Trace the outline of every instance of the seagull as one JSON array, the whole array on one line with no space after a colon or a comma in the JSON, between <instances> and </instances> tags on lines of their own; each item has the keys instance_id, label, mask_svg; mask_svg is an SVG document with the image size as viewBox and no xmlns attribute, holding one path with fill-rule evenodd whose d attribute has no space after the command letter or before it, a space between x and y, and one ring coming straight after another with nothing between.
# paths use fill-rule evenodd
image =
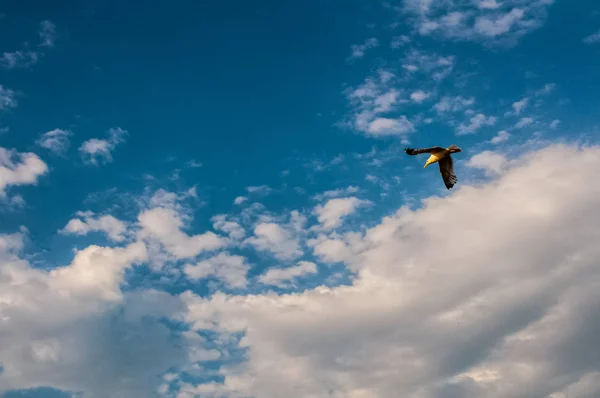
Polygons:
<instances>
[{"instance_id":1,"label":"seagull","mask_svg":"<svg viewBox=\"0 0 600 398\"><path fill-rule=\"evenodd\" d=\"M438 162L443 181L447 189L450 190L458 181L453 169L453 160L450 153L455 153L463 151L457 145L453 144L447 148L437 146L428 148L417 148L419 149L404 148L407 155L416 155L424 153L429 153L431 154L424 166L424 169L431 164Z\"/></svg>"}]
</instances>

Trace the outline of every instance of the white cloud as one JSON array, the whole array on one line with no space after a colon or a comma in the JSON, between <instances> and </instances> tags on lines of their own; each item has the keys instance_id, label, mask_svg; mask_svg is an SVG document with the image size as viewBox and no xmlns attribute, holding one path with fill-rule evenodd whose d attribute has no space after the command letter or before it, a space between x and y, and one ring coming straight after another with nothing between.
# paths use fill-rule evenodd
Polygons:
<instances>
[{"instance_id":1,"label":"white cloud","mask_svg":"<svg viewBox=\"0 0 600 398\"><path fill-rule=\"evenodd\" d=\"M403 35L399 35L401 36L396 36L392 38L391 44L391 48L395 49L403 47L411 41L409 36Z\"/></svg>"},{"instance_id":2,"label":"white cloud","mask_svg":"<svg viewBox=\"0 0 600 398\"><path fill-rule=\"evenodd\" d=\"M491 116L487 117L483 114L479 113L470 118L469 124L462 123L458 126L456 131L458 135L471 134L475 133L477 131L481 128L487 126L493 126L496 122L496 117Z\"/></svg>"},{"instance_id":3,"label":"white cloud","mask_svg":"<svg viewBox=\"0 0 600 398\"><path fill-rule=\"evenodd\" d=\"M527 126L533 123L534 121L534 119L530 117L523 117L525 118L521 118L515 125L515 128L522 128Z\"/></svg>"},{"instance_id":4,"label":"white cloud","mask_svg":"<svg viewBox=\"0 0 600 398\"><path fill-rule=\"evenodd\" d=\"M393 119L380 117L373 120L368 124L367 133L372 136L397 136L406 135L415 130L413 124L404 116L399 117L401 118Z\"/></svg>"},{"instance_id":5,"label":"white cloud","mask_svg":"<svg viewBox=\"0 0 600 398\"><path fill-rule=\"evenodd\" d=\"M266 196L273 192L273 189L267 185L263 185L259 186L248 186L246 189L249 194L254 194L264 196Z\"/></svg>"},{"instance_id":6,"label":"white cloud","mask_svg":"<svg viewBox=\"0 0 600 398\"><path fill-rule=\"evenodd\" d=\"M41 46L46 47L53 47L57 37L55 25L50 21L46 20L40 23L40 27L39 36L41 40Z\"/></svg>"},{"instance_id":7,"label":"white cloud","mask_svg":"<svg viewBox=\"0 0 600 398\"><path fill-rule=\"evenodd\" d=\"M179 300L163 292L146 289L125 293L121 291L126 271L146 260L148 255L143 244L139 242L120 248L90 246L77 252L69 265L47 270L43 267L32 266L19 255L29 237L18 234L0 235L0 321L3 331L0 335L0 357L2 361L2 372L0 376L0 396L11 390L31 389L49 387L61 390L82 392L84 396L116 396L138 398L151 396L159 381L159 376L173 367L187 364L186 352L192 345L186 341L174 339L173 333L159 320L181 310ZM133 357L136 361L135 367L128 364Z\"/></svg>"},{"instance_id":8,"label":"white cloud","mask_svg":"<svg viewBox=\"0 0 600 398\"><path fill-rule=\"evenodd\" d=\"M142 229L139 234L139 237L145 239L155 239L159 241L169 253L173 255L177 258L187 258L194 257L203 252L216 250L225 246L226 242L223 238L210 231L204 233L191 236L182 231L184 225L180 215L173 208L159 207L144 211L137 217Z\"/></svg>"},{"instance_id":9,"label":"white cloud","mask_svg":"<svg viewBox=\"0 0 600 398\"><path fill-rule=\"evenodd\" d=\"M491 143L494 144L498 144L504 142L505 142L510 138L510 134L506 131L504 130L500 130L497 135L490 140Z\"/></svg>"},{"instance_id":10,"label":"white cloud","mask_svg":"<svg viewBox=\"0 0 600 398\"><path fill-rule=\"evenodd\" d=\"M71 219L63 229L59 231L64 234L85 235L91 232L99 231L103 232L113 241L120 242L125 240L125 234L128 226L123 222L110 215L97 216L92 212L88 211L86 212L78 212L77 214L78 218Z\"/></svg>"},{"instance_id":11,"label":"white cloud","mask_svg":"<svg viewBox=\"0 0 600 398\"><path fill-rule=\"evenodd\" d=\"M412 100L417 103L421 103L428 98L429 98L430 94L425 92L421 90L417 90L410 95L411 100Z\"/></svg>"},{"instance_id":12,"label":"white cloud","mask_svg":"<svg viewBox=\"0 0 600 398\"><path fill-rule=\"evenodd\" d=\"M404 69L410 72L415 73L419 72L427 75L435 81L441 81L450 75L454 68L456 60L454 56L441 56L433 53L429 54L414 49L410 50L402 61L402 65Z\"/></svg>"},{"instance_id":13,"label":"white cloud","mask_svg":"<svg viewBox=\"0 0 600 398\"><path fill-rule=\"evenodd\" d=\"M56 154L60 155L64 155L70 146L70 142L69 137L73 135L69 130L55 129L42 134L41 136L36 142L36 144L43 148L47 149Z\"/></svg>"},{"instance_id":14,"label":"white cloud","mask_svg":"<svg viewBox=\"0 0 600 398\"><path fill-rule=\"evenodd\" d=\"M243 196L239 196L234 199L234 204L236 205L240 205L248 200L248 198Z\"/></svg>"},{"instance_id":15,"label":"white cloud","mask_svg":"<svg viewBox=\"0 0 600 398\"><path fill-rule=\"evenodd\" d=\"M520 38L543 25L547 15L547 10L553 2L552 0L505 0L501 2L494 0L471 1L467 2L449 1L438 2L417 0L404 0L404 9L411 17L409 21L421 35L432 36L436 38L460 41L482 42L487 45L497 44L512 45L516 44Z\"/></svg>"},{"instance_id":16,"label":"white cloud","mask_svg":"<svg viewBox=\"0 0 600 398\"><path fill-rule=\"evenodd\" d=\"M356 197L350 197L346 198L336 198L328 200L324 205L319 205L314 208L314 214L316 214L319 222L324 229L331 229L339 227L342 223L343 219L357 211L361 206L365 206L371 204L371 202L367 200L362 200Z\"/></svg>"},{"instance_id":17,"label":"white cloud","mask_svg":"<svg viewBox=\"0 0 600 398\"><path fill-rule=\"evenodd\" d=\"M468 98L464 98L460 96L455 97L443 96L438 103L434 105L434 108L439 115L446 112L458 112L463 110L475 103L475 99L472 97Z\"/></svg>"},{"instance_id":18,"label":"white cloud","mask_svg":"<svg viewBox=\"0 0 600 398\"><path fill-rule=\"evenodd\" d=\"M553 120L550 124L550 128L555 129L557 128L561 121L558 119Z\"/></svg>"},{"instance_id":19,"label":"white cloud","mask_svg":"<svg viewBox=\"0 0 600 398\"><path fill-rule=\"evenodd\" d=\"M25 185L35 185L40 177L48 172L48 166L35 153L20 153L15 150L10 150L0 147L0 197L6 196L6 188L10 186Z\"/></svg>"},{"instance_id":20,"label":"white cloud","mask_svg":"<svg viewBox=\"0 0 600 398\"><path fill-rule=\"evenodd\" d=\"M352 194L357 193L360 189L356 186L347 186L349 187L326 191L320 194L313 195L313 199L318 200L322 200L327 198L331 198Z\"/></svg>"},{"instance_id":21,"label":"white cloud","mask_svg":"<svg viewBox=\"0 0 600 398\"><path fill-rule=\"evenodd\" d=\"M527 107L529 102L529 98L526 97L521 100L513 103L512 106L513 109L516 114L518 115Z\"/></svg>"},{"instance_id":22,"label":"white cloud","mask_svg":"<svg viewBox=\"0 0 600 398\"><path fill-rule=\"evenodd\" d=\"M246 239L245 243L254 246L257 250L270 252L277 258L283 261L294 259L303 254L299 240L297 236L297 231L291 226L285 226L272 222L259 222L254 229L254 235Z\"/></svg>"},{"instance_id":23,"label":"white cloud","mask_svg":"<svg viewBox=\"0 0 600 398\"><path fill-rule=\"evenodd\" d=\"M0 67L7 69L27 68L37 63L39 59L39 54L35 52L29 51L15 51L13 52L4 52L0 58Z\"/></svg>"},{"instance_id":24,"label":"white cloud","mask_svg":"<svg viewBox=\"0 0 600 398\"><path fill-rule=\"evenodd\" d=\"M0 84L0 111L6 110L17 106L16 96L14 91L10 89L5 88L4 86Z\"/></svg>"},{"instance_id":25,"label":"white cloud","mask_svg":"<svg viewBox=\"0 0 600 398\"><path fill-rule=\"evenodd\" d=\"M487 175L491 175L500 174L508 164L507 158L503 155L499 153L492 151L484 151L471 157L466 164L469 167L481 169L485 171Z\"/></svg>"},{"instance_id":26,"label":"white cloud","mask_svg":"<svg viewBox=\"0 0 600 398\"><path fill-rule=\"evenodd\" d=\"M359 45L353 45L352 48L352 53L350 58L353 59L360 58L364 57L366 51L370 49L375 48L379 46L379 41L375 38L369 38L363 44Z\"/></svg>"},{"instance_id":27,"label":"white cloud","mask_svg":"<svg viewBox=\"0 0 600 398\"><path fill-rule=\"evenodd\" d=\"M495 37L503 35L510 31L516 25L522 20L525 15L525 11L523 9L515 8L505 14L492 17L482 16L483 17L478 17L475 23L474 28L476 32L489 37Z\"/></svg>"},{"instance_id":28,"label":"white cloud","mask_svg":"<svg viewBox=\"0 0 600 398\"><path fill-rule=\"evenodd\" d=\"M400 94L399 90L391 89L391 90L375 98L374 103L375 107L374 112L377 113L389 112L393 107L396 103Z\"/></svg>"},{"instance_id":29,"label":"white cloud","mask_svg":"<svg viewBox=\"0 0 600 398\"><path fill-rule=\"evenodd\" d=\"M212 217L213 226L216 230L224 232L228 234L230 238L235 240L239 240L244 238L246 233L244 228L240 224L236 222L227 220L227 216L222 214Z\"/></svg>"},{"instance_id":30,"label":"white cloud","mask_svg":"<svg viewBox=\"0 0 600 398\"><path fill-rule=\"evenodd\" d=\"M190 278L196 280L213 276L224 281L229 288L242 288L246 287L247 283L246 275L250 267L246 262L244 257L237 255L230 255L229 253L223 252L206 260L201 261L195 265L185 265L184 270L185 274Z\"/></svg>"},{"instance_id":31,"label":"white cloud","mask_svg":"<svg viewBox=\"0 0 600 398\"><path fill-rule=\"evenodd\" d=\"M280 287L287 287L290 280L304 276L317 273L317 266L315 263L306 261L300 261L296 266L285 268L272 268L258 278L260 282L266 285L274 285Z\"/></svg>"},{"instance_id":32,"label":"white cloud","mask_svg":"<svg viewBox=\"0 0 600 398\"><path fill-rule=\"evenodd\" d=\"M536 97L537 96L540 96L547 95L554 91L555 87L556 89L556 84L554 83L547 83L540 89L535 92Z\"/></svg>"},{"instance_id":33,"label":"white cloud","mask_svg":"<svg viewBox=\"0 0 600 398\"><path fill-rule=\"evenodd\" d=\"M497 1L495 0L480 0L478 4L478 7L482 9L491 9L493 10L501 7L501 4L497 3Z\"/></svg>"},{"instance_id":34,"label":"white cloud","mask_svg":"<svg viewBox=\"0 0 600 398\"><path fill-rule=\"evenodd\" d=\"M127 135L127 131L117 127L109 129L107 139L90 139L84 142L79 148L82 158L85 163L97 166L103 164L112 162L112 152L118 144L122 143Z\"/></svg>"},{"instance_id":35,"label":"white cloud","mask_svg":"<svg viewBox=\"0 0 600 398\"><path fill-rule=\"evenodd\" d=\"M592 44L599 43L600 41L600 30L598 30L598 31L584 38L583 41L586 44Z\"/></svg>"},{"instance_id":36,"label":"white cloud","mask_svg":"<svg viewBox=\"0 0 600 398\"><path fill-rule=\"evenodd\" d=\"M362 249L344 260L357 275L350 286L321 287L301 293L238 296L218 294L206 299L188 293L182 297L187 304L186 318L194 330L209 328L226 336L238 331L245 334L239 346L245 349L244 361L223 370L224 384L181 384L181 393L235 397L256 396L267 398L344 397L545 397L598 391L596 361L600 348L594 343L600 327L596 318L588 315L600 311L598 292L600 270L597 266L600 214L598 200L600 185L583 183L594 179L595 172L600 166L600 147L582 149L564 146L554 146L529 155L491 184L474 187L464 186L447 198L429 198L417 211L404 207L361 235Z\"/></svg>"}]
</instances>

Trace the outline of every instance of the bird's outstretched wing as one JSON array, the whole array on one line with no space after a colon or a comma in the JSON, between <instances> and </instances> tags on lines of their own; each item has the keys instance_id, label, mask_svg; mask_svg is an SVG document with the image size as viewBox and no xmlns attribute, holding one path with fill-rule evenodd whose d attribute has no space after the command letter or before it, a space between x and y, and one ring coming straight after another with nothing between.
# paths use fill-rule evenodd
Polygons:
<instances>
[{"instance_id":1,"label":"bird's outstretched wing","mask_svg":"<svg viewBox=\"0 0 600 398\"><path fill-rule=\"evenodd\" d=\"M454 173L453 166L453 160L451 156L447 155L438 162L439 164L440 172L442 176L445 186L449 190L455 185L457 181L457 177Z\"/></svg>"},{"instance_id":2,"label":"bird's outstretched wing","mask_svg":"<svg viewBox=\"0 0 600 398\"><path fill-rule=\"evenodd\" d=\"M436 152L444 150L444 148L437 146L433 147L427 148L416 148L418 149L406 148L404 149L405 153L409 155L419 155L417 154Z\"/></svg>"}]
</instances>

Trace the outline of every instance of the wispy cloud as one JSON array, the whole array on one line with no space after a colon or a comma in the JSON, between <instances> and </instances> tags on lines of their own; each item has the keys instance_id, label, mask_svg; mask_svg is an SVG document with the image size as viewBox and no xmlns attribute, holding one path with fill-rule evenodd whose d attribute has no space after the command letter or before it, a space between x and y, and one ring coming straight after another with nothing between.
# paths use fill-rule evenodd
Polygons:
<instances>
[{"instance_id":1,"label":"wispy cloud","mask_svg":"<svg viewBox=\"0 0 600 398\"><path fill-rule=\"evenodd\" d=\"M492 116L487 116L484 114L480 113L470 118L470 119L468 124L462 123L457 127L456 131L458 135L473 134L481 128L485 126L493 126L496 122L497 118Z\"/></svg>"},{"instance_id":2,"label":"wispy cloud","mask_svg":"<svg viewBox=\"0 0 600 398\"><path fill-rule=\"evenodd\" d=\"M85 141L79 148L83 161L87 164L96 166L112 162L112 152L118 144L124 142L128 132L118 127L109 129L107 139L97 139L95 138Z\"/></svg>"},{"instance_id":3,"label":"wispy cloud","mask_svg":"<svg viewBox=\"0 0 600 398\"><path fill-rule=\"evenodd\" d=\"M529 98L525 97L519 101L513 103L512 106L513 109L516 114L518 115L528 106L529 102Z\"/></svg>"},{"instance_id":4,"label":"wispy cloud","mask_svg":"<svg viewBox=\"0 0 600 398\"><path fill-rule=\"evenodd\" d=\"M533 123L534 121L534 119L530 117L523 117L525 118L521 118L515 125L515 128L523 128Z\"/></svg>"},{"instance_id":5,"label":"wispy cloud","mask_svg":"<svg viewBox=\"0 0 600 398\"><path fill-rule=\"evenodd\" d=\"M495 137L494 137L489 141L493 144L499 144L503 142L505 142L510 138L510 134L507 131L503 130L501 131L499 131Z\"/></svg>"},{"instance_id":6,"label":"wispy cloud","mask_svg":"<svg viewBox=\"0 0 600 398\"><path fill-rule=\"evenodd\" d=\"M70 145L70 141L69 137L73 136L70 130L55 129L42 134L41 136L36 142L36 144L43 148L47 149L56 154L61 156L65 154L68 149Z\"/></svg>"},{"instance_id":7,"label":"wispy cloud","mask_svg":"<svg viewBox=\"0 0 600 398\"><path fill-rule=\"evenodd\" d=\"M7 69L27 68L37 63L39 59L39 55L37 52L29 51L15 51L13 52L4 52L0 58L0 67Z\"/></svg>"},{"instance_id":8,"label":"wispy cloud","mask_svg":"<svg viewBox=\"0 0 600 398\"><path fill-rule=\"evenodd\" d=\"M273 190L272 188L266 185L263 185L259 186L250 186L246 187L247 192L250 194L266 195L270 194Z\"/></svg>"},{"instance_id":9,"label":"wispy cloud","mask_svg":"<svg viewBox=\"0 0 600 398\"><path fill-rule=\"evenodd\" d=\"M6 110L17 106L16 94L13 90L5 88L4 86L0 84L0 111Z\"/></svg>"},{"instance_id":10,"label":"wispy cloud","mask_svg":"<svg viewBox=\"0 0 600 398\"><path fill-rule=\"evenodd\" d=\"M500 2L495 0L488 0L464 2L459 1L404 0L404 12L410 16L410 21L419 34L443 39L480 42L489 45L493 44L514 45L523 36L540 27L544 24L547 15L547 11L553 2L552 0L504 0Z\"/></svg>"},{"instance_id":11,"label":"wispy cloud","mask_svg":"<svg viewBox=\"0 0 600 398\"><path fill-rule=\"evenodd\" d=\"M411 100L415 102L415 103L421 103L430 97L431 94L428 93L421 90L418 90L413 92L410 96Z\"/></svg>"},{"instance_id":12,"label":"wispy cloud","mask_svg":"<svg viewBox=\"0 0 600 398\"><path fill-rule=\"evenodd\" d=\"M401 36L396 36L392 38L391 45L390 43L391 48L396 49L400 48L408 44L411 40L409 36L405 35L399 35Z\"/></svg>"},{"instance_id":13,"label":"wispy cloud","mask_svg":"<svg viewBox=\"0 0 600 398\"><path fill-rule=\"evenodd\" d=\"M285 268L272 268L258 278L260 282L266 285L272 285L280 287L287 287L292 280L308 275L317 273L317 266L315 263L306 261L300 261L296 266Z\"/></svg>"},{"instance_id":14,"label":"wispy cloud","mask_svg":"<svg viewBox=\"0 0 600 398\"><path fill-rule=\"evenodd\" d=\"M57 37L56 31L56 27L50 20L46 20L40 23L39 37L41 41L40 46L45 47L53 47Z\"/></svg>"},{"instance_id":15,"label":"wispy cloud","mask_svg":"<svg viewBox=\"0 0 600 398\"><path fill-rule=\"evenodd\" d=\"M445 96L440 99L440 101L434 105L434 108L438 114L449 112L458 112L463 110L475 103L475 97L465 98L461 96L453 97Z\"/></svg>"},{"instance_id":16,"label":"wispy cloud","mask_svg":"<svg viewBox=\"0 0 600 398\"><path fill-rule=\"evenodd\" d=\"M345 188L334 189L336 190L330 190L323 192L324 193L314 195L312 198L316 200L322 200L324 199L337 197L357 193L360 189L356 186L349 186Z\"/></svg>"},{"instance_id":17,"label":"wispy cloud","mask_svg":"<svg viewBox=\"0 0 600 398\"><path fill-rule=\"evenodd\" d=\"M598 31L588 36L583 39L583 42L587 44L592 44L599 43L600 41L600 30L598 30Z\"/></svg>"},{"instance_id":18,"label":"wispy cloud","mask_svg":"<svg viewBox=\"0 0 600 398\"><path fill-rule=\"evenodd\" d=\"M44 53L27 49L19 50L10 52L4 52L0 57L0 67L6 69L28 68L36 64ZM51 22L47 20L40 23L40 28L38 33L40 40L39 47L53 47L57 37L56 32L56 26Z\"/></svg>"},{"instance_id":19,"label":"wispy cloud","mask_svg":"<svg viewBox=\"0 0 600 398\"><path fill-rule=\"evenodd\" d=\"M392 117L380 116L394 111L396 103L398 103L401 92L390 85L395 76L387 74L385 71L380 71L377 77L368 77L363 84L356 88L346 90L346 95L354 109L350 116L351 119L349 123L353 128L367 135L375 137L388 136L405 136L415 130L413 124L403 115Z\"/></svg>"},{"instance_id":20,"label":"wispy cloud","mask_svg":"<svg viewBox=\"0 0 600 398\"><path fill-rule=\"evenodd\" d=\"M240 205L248 200L248 198L244 196L239 196L235 198L233 203L236 205Z\"/></svg>"},{"instance_id":21,"label":"wispy cloud","mask_svg":"<svg viewBox=\"0 0 600 398\"><path fill-rule=\"evenodd\" d=\"M352 53L350 57L350 59L355 59L364 57L366 51L370 49L375 48L379 46L379 41L375 38L368 38L363 44L357 45L353 45L352 48Z\"/></svg>"},{"instance_id":22,"label":"wispy cloud","mask_svg":"<svg viewBox=\"0 0 600 398\"><path fill-rule=\"evenodd\" d=\"M412 48L407 54L402 61L402 66L404 70L414 73L423 73L427 75L435 81L441 81L450 75L454 68L456 60L453 55L443 56L433 53L427 53Z\"/></svg>"}]
</instances>

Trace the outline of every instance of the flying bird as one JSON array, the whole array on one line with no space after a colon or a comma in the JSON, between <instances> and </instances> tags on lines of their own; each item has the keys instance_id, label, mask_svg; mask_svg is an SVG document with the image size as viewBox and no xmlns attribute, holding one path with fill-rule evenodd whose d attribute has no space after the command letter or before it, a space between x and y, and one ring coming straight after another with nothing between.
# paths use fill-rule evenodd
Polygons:
<instances>
[{"instance_id":1,"label":"flying bird","mask_svg":"<svg viewBox=\"0 0 600 398\"><path fill-rule=\"evenodd\" d=\"M455 153L463 151L457 145L453 144L447 148L436 146L436 147L412 149L410 148L405 148L405 152L409 155L416 155L424 153L429 153L431 154L424 166L424 168L436 162L439 164L440 172L446 188L449 190L456 184L457 180L453 167L453 160L451 156L452 153Z\"/></svg>"}]
</instances>

